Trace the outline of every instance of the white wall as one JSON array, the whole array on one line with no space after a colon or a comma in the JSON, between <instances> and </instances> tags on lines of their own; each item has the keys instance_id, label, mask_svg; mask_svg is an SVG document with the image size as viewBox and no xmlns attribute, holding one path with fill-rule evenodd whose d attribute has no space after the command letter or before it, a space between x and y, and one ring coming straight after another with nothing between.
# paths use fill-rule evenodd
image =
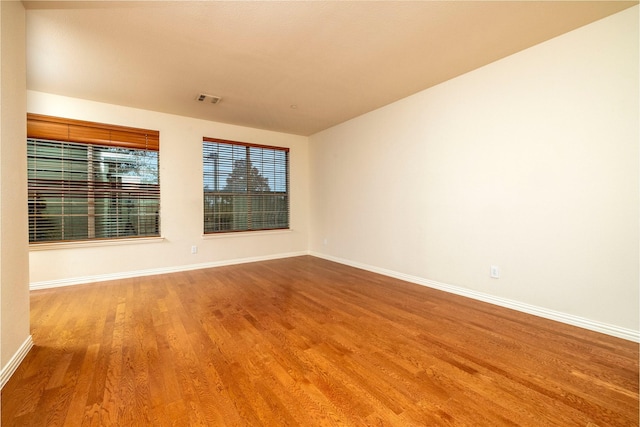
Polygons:
<instances>
[{"instance_id":1,"label":"white wall","mask_svg":"<svg viewBox=\"0 0 640 427\"><path fill-rule=\"evenodd\" d=\"M636 6L310 137L312 253L348 263L460 289L631 331L637 335L639 320L639 201L638 10ZM491 264L501 267L501 279L488 278Z\"/></svg>"},{"instance_id":2,"label":"white wall","mask_svg":"<svg viewBox=\"0 0 640 427\"><path fill-rule=\"evenodd\" d=\"M33 287L48 286L166 271L253 259L265 259L293 254L307 253L308 244L308 142L306 137L259 130L166 114L29 91L27 95L27 108L28 112L120 125L160 130L161 232L164 239L159 242L121 245L75 246L62 249L30 250L30 280ZM203 238L202 136L290 148L291 231L236 233L229 235ZM198 253L194 255L189 252L192 245L197 245Z\"/></svg>"},{"instance_id":3,"label":"white wall","mask_svg":"<svg viewBox=\"0 0 640 427\"><path fill-rule=\"evenodd\" d=\"M32 344L29 329L28 256L27 183L25 137L26 139L26 68L25 11L21 2L0 1L0 123L0 271L0 385L3 385Z\"/></svg>"}]
</instances>

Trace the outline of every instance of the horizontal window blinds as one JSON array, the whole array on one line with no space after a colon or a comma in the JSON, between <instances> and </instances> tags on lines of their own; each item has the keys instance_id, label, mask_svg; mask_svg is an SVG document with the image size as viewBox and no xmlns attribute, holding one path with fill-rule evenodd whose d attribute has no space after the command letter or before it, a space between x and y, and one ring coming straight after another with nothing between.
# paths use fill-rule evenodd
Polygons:
<instances>
[{"instance_id":1,"label":"horizontal window blinds","mask_svg":"<svg viewBox=\"0 0 640 427\"><path fill-rule=\"evenodd\" d=\"M27 138L43 139L90 144L155 151L159 151L159 131L119 126L34 114L28 113L27 118Z\"/></svg>"},{"instance_id":2,"label":"horizontal window blinds","mask_svg":"<svg viewBox=\"0 0 640 427\"><path fill-rule=\"evenodd\" d=\"M29 120L31 125L27 140L29 200L29 235L31 243L136 237L159 236L159 212L160 206L158 132L127 128L120 129L112 125L106 125L103 130L97 122L84 125L69 124L73 120L61 119L59 123L47 116L46 120ZM155 135L156 142L148 145L149 135Z\"/></svg>"},{"instance_id":3,"label":"horizontal window blinds","mask_svg":"<svg viewBox=\"0 0 640 427\"><path fill-rule=\"evenodd\" d=\"M204 137L203 144L204 229L205 233L278 229L289 229L289 149L285 148L235 142Z\"/></svg>"}]
</instances>

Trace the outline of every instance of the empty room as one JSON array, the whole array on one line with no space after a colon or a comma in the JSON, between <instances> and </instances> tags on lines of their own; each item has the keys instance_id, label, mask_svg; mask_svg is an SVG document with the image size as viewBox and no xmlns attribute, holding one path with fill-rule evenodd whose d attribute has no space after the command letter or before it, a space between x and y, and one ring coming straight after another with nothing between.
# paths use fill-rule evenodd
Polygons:
<instances>
[{"instance_id":1,"label":"empty room","mask_svg":"<svg viewBox=\"0 0 640 427\"><path fill-rule=\"evenodd\" d=\"M635 1L0 1L0 374L1 426L639 426L640 262L640 5Z\"/></svg>"}]
</instances>

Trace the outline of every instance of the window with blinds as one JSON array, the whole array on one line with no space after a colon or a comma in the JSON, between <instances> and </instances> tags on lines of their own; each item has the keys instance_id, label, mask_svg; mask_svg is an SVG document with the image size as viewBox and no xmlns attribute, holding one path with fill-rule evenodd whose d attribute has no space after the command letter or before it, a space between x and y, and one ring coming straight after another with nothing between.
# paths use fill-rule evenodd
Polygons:
<instances>
[{"instance_id":1,"label":"window with blinds","mask_svg":"<svg viewBox=\"0 0 640 427\"><path fill-rule=\"evenodd\" d=\"M204 138L203 143L204 230L205 233L282 229L289 229L289 148L264 146L209 138Z\"/></svg>"},{"instance_id":2,"label":"window with blinds","mask_svg":"<svg viewBox=\"0 0 640 427\"><path fill-rule=\"evenodd\" d=\"M159 211L160 207L159 176L159 132L142 129L131 128L38 115L28 114L27 123L28 178L29 204L29 237L30 243L159 236Z\"/></svg>"}]
</instances>

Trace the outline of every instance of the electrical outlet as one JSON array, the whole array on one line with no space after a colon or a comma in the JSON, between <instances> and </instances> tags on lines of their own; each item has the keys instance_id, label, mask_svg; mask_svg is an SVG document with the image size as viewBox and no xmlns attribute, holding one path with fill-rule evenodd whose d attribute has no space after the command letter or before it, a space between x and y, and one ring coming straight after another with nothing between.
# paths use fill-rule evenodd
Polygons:
<instances>
[{"instance_id":1,"label":"electrical outlet","mask_svg":"<svg viewBox=\"0 0 640 427\"><path fill-rule=\"evenodd\" d=\"M493 278L500 278L500 270L498 266L492 265L490 268L490 277Z\"/></svg>"},{"instance_id":2,"label":"electrical outlet","mask_svg":"<svg viewBox=\"0 0 640 427\"><path fill-rule=\"evenodd\" d=\"M197 254L198 249L196 245L192 245L194 246L191 246L191 254Z\"/></svg>"}]
</instances>

